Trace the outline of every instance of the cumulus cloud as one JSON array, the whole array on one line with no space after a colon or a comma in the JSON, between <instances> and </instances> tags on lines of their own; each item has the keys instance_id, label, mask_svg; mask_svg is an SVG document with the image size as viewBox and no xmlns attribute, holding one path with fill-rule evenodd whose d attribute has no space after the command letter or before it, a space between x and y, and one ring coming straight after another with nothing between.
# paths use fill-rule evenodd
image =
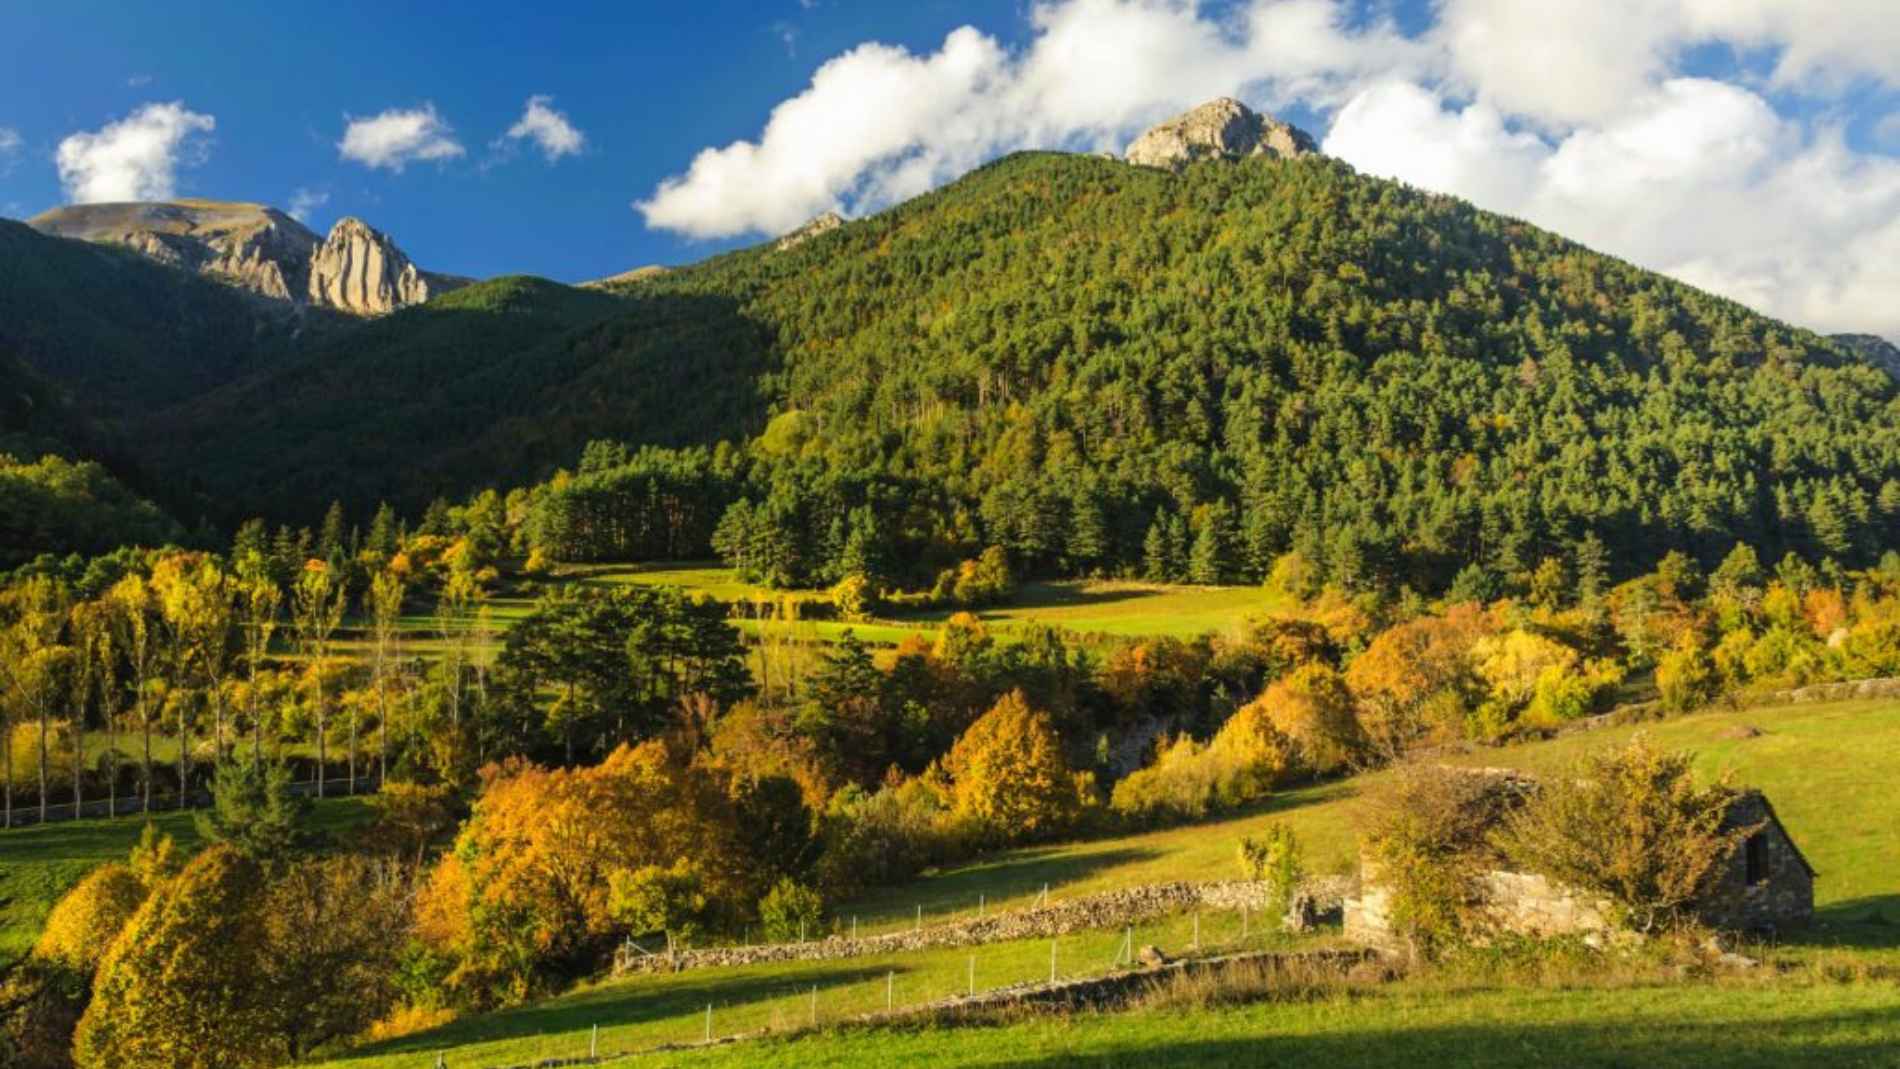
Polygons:
<instances>
[{"instance_id":1,"label":"cumulus cloud","mask_svg":"<svg viewBox=\"0 0 1900 1069\"><path fill-rule=\"evenodd\" d=\"M701 239L786 231L828 208L859 215L927 190L999 154L1019 148L1119 149L1143 126L1214 95L1235 95L1269 110L1301 105L1325 118L1324 148L1363 170L1466 197L1804 324L1831 330L1872 330L1899 335L1900 160L1851 150L1837 125L1847 88L1900 86L1900 25L1886 0L1843 0L1824 6L1779 0L1439 0L1428 25L1407 35L1380 14L1387 6L1336 0L1242 0L1221 6L1189 0L1045 0L1030 7L1028 42L1014 49L969 26L953 31L933 53L868 42L823 64L803 91L777 105L755 138L707 148L635 206L650 226ZM1712 55L1729 55L1725 80L1686 76L1691 55L1705 73ZM1900 118L1873 125L1875 141L1900 146ZM1809 105L1777 112L1767 93Z\"/></svg>"},{"instance_id":2,"label":"cumulus cloud","mask_svg":"<svg viewBox=\"0 0 1900 1069\"><path fill-rule=\"evenodd\" d=\"M328 203L330 196L328 192L311 190L300 186L291 195L288 207L288 214L301 222L308 222L313 212Z\"/></svg>"},{"instance_id":3,"label":"cumulus cloud","mask_svg":"<svg viewBox=\"0 0 1900 1069\"><path fill-rule=\"evenodd\" d=\"M420 161L440 161L463 156L466 150L454 139L452 127L438 115L433 104L425 103L419 107L408 109L390 109L372 117L360 118L349 117L343 139L336 144L341 157L374 168L381 168L400 173L410 163Z\"/></svg>"},{"instance_id":4,"label":"cumulus cloud","mask_svg":"<svg viewBox=\"0 0 1900 1069\"><path fill-rule=\"evenodd\" d=\"M180 102L146 104L125 118L106 125L98 131L74 133L61 141L56 150L56 166L68 199L74 203L162 200L174 197L178 169L202 163L208 156L208 136L215 128L215 117L190 111Z\"/></svg>"},{"instance_id":5,"label":"cumulus cloud","mask_svg":"<svg viewBox=\"0 0 1900 1069\"><path fill-rule=\"evenodd\" d=\"M1421 51L1383 21L1351 30L1332 0L1261 0L1233 19L1214 22L1180 0L1066 0L1033 8L1034 45L1018 54L970 26L952 31L936 52L922 54L880 43L866 43L820 66L807 89L774 108L759 139L702 150L684 174L672 177L636 205L650 226L703 238L785 231L828 209L872 210L927 190L999 153L1023 147L1117 148L1139 127L1208 97L1247 88L1255 100L1334 99L1354 80L1375 69L1408 70Z\"/></svg>"},{"instance_id":6,"label":"cumulus cloud","mask_svg":"<svg viewBox=\"0 0 1900 1069\"><path fill-rule=\"evenodd\" d=\"M529 98L521 118L508 130L497 144L502 145L530 141L543 153L549 163L559 160L562 156L579 154L585 146L585 138L582 132L571 123L567 115L552 108L552 96L537 95Z\"/></svg>"}]
</instances>

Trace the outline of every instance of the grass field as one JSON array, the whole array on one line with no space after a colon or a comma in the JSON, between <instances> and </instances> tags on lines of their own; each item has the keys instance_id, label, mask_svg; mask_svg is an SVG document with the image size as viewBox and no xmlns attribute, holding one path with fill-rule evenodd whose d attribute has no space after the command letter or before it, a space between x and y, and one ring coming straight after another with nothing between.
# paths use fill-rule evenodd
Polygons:
<instances>
[{"instance_id":1,"label":"grass field","mask_svg":"<svg viewBox=\"0 0 1900 1069\"><path fill-rule=\"evenodd\" d=\"M1010 604L981 610L976 614L1003 637L1023 623L1045 623L1088 636L1131 637L1162 635L1186 638L1230 629L1246 619L1277 607L1280 600L1259 586L1191 587L1113 580L1078 580L1023 583ZM691 563L641 566L602 566L574 571L577 582L604 585L632 583L678 586L731 602L780 597L823 599L822 591L774 592L740 581L732 570L712 564ZM812 625L819 639L834 640L849 628L865 641L890 643L920 631L931 635L954 610L900 613L868 623L850 624L819 620Z\"/></svg>"},{"instance_id":2,"label":"grass field","mask_svg":"<svg viewBox=\"0 0 1900 1069\"><path fill-rule=\"evenodd\" d=\"M146 821L134 818L75 821L0 831L0 961L9 960L30 949L54 903L92 868L108 861L124 861L141 834ZM361 799L328 799L317 805L316 820L318 828L333 830L356 825L367 819L367 804ZM155 813L150 821L184 848L195 848L199 843L192 812Z\"/></svg>"},{"instance_id":3,"label":"grass field","mask_svg":"<svg viewBox=\"0 0 1900 1069\"><path fill-rule=\"evenodd\" d=\"M1570 1069L1632 1069L1649 1066L1774 1069L1803 1064L1887 1069L1900 1064L1900 983L1851 984L1770 982L1756 985L1698 984L1622 988L1444 990L1401 984L1359 995L1195 1011L1157 1011L1034 1019L998 1027L849 1029L797 1039L745 1043L710 1051L664 1055L641 1060L641 1066L745 1067L846 1069L909 1065L1050 1069L1061 1067L1265 1067L1334 1066L1373 1069L1566 1067Z\"/></svg>"},{"instance_id":4,"label":"grass field","mask_svg":"<svg viewBox=\"0 0 1900 1069\"><path fill-rule=\"evenodd\" d=\"M1022 1066L1299 1064L1337 1058L1354 1065L1779 1065L1819 1056L1842 1065L1900 1065L1900 985L1889 978L1842 985L1815 979L1830 962L1900 970L1900 828L1892 786L1900 777L1900 702L1880 701L1703 713L1645 727L1663 746L1697 749L1704 771L1733 767L1740 782L1763 787L1820 874L1817 924L1774 950L1795 969L1789 976L1739 983L1521 991L1492 988L1448 989L1408 982L1356 996L1208 1011L1104 1015L955 1030L922 1027L836 1031L798 1040L656 1057L640 1064L801 1066L923 1064ZM819 987L821 1016L881 1008L887 975L895 973L899 1004L960 991L967 983L968 951L954 950L820 964L805 963L604 982L549 1001L361 1051L336 1066L383 1069L429 1064L434 1050L451 1050L450 1065L487 1066L582 1054L597 1024L603 1050L633 1049L703 1036L705 1007L714 1004L714 1035L805 1023L811 986ZM871 894L834 911L869 932L909 926L922 905L926 922L975 912L980 895L992 910L1030 904L1046 882L1057 898L1151 882L1233 878L1237 838L1273 820L1295 827L1314 871L1345 871L1354 857L1354 801L1378 776L1289 791L1257 811L1202 825L1067 845L1019 850ZM1591 747L1623 743L1636 728L1622 727L1456 757L1471 763L1553 771ZM979 950L978 987L1047 976L1048 942L1036 941ZM1060 952L1065 974L1108 965L1120 937L1116 932L1068 936ZM1147 925L1136 937L1174 950L1187 944L1186 917ZM1209 913L1202 918L1208 944L1238 936L1237 916ZM1764 732L1750 739L1730 738L1743 723Z\"/></svg>"}]
</instances>

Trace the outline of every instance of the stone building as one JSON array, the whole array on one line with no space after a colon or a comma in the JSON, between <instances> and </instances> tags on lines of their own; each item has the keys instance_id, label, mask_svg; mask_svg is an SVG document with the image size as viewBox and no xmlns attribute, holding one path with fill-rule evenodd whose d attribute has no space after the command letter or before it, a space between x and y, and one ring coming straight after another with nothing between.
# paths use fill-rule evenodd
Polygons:
<instances>
[{"instance_id":1,"label":"stone building","mask_svg":"<svg viewBox=\"0 0 1900 1069\"><path fill-rule=\"evenodd\" d=\"M1804 925L1812 920L1814 871L1763 794L1750 790L1739 795L1729 808L1725 828L1762 825L1727 858L1719 880L1695 909L1702 922L1724 930L1771 932ZM1480 876L1476 892L1482 914L1495 929L1527 935L1603 934L1612 927L1609 901L1534 873L1493 870ZM1344 901L1344 930L1346 937L1373 946L1394 944L1388 889L1381 885L1376 866L1362 856L1359 894ZM1513 777L1510 785L1520 788L1524 780Z\"/></svg>"}]
</instances>

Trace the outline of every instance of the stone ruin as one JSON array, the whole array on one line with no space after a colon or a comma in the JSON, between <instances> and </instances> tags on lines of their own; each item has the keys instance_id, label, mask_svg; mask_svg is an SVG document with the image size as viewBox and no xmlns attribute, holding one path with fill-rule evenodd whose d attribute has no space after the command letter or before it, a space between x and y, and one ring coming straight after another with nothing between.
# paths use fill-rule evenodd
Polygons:
<instances>
[{"instance_id":1,"label":"stone ruin","mask_svg":"<svg viewBox=\"0 0 1900 1069\"><path fill-rule=\"evenodd\" d=\"M1808 924L1813 918L1814 871L1763 794L1750 790L1737 797L1726 814L1724 829L1761 825L1726 860L1719 880L1694 910L1701 921L1720 930L1771 933ZM1604 937L1613 929L1613 907L1608 900L1537 874L1500 870L1481 874L1475 890L1481 914L1494 930L1538 937L1569 935ZM1381 884L1376 864L1362 855L1359 894L1345 898L1343 909L1344 936L1365 945L1392 948L1400 943L1391 920L1391 892ZM1527 781L1513 773L1507 785L1520 791Z\"/></svg>"}]
</instances>

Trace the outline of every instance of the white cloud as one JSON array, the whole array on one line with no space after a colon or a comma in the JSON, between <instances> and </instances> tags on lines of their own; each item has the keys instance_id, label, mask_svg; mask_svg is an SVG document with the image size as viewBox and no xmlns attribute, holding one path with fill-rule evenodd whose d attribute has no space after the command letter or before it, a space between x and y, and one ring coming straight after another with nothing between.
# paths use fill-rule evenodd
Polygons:
<instances>
[{"instance_id":1,"label":"white cloud","mask_svg":"<svg viewBox=\"0 0 1900 1069\"><path fill-rule=\"evenodd\" d=\"M552 96L538 95L529 98L522 116L504 135L503 142L531 140L541 151L551 164L566 155L578 154L585 147L585 136L569 120L566 114L552 109Z\"/></svg>"},{"instance_id":2,"label":"white cloud","mask_svg":"<svg viewBox=\"0 0 1900 1069\"><path fill-rule=\"evenodd\" d=\"M16 130L6 127L0 127L0 156L9 155L18 151L23 143L22 137Z\"/></svg>"},{"instance_id":3,"label":"white cloud","mask_svg":"<svg viewBox=\"0 0 1900 1069\"><path fill-rule=\"evenodd\" d=\"M1212 22L1183 0L1065 0L1033 8L1034 44L1014 55L994 38L967 26L951 32L936 52L920 55L878 42L862 45L820 66L807 90L775 107L759 139L702 150L685 173L668 179L636 206L650 226L704 238L787 231L827 209L872 210L920 193L998 154L1022 147L1118 148L1141 126L1211 96L1247 88L1252 99L1270 104L1300 97L1335 99L1372 69L1407 70L1421 55L1384 22L1349 30L1332 0L1257 0L1231 21Z\"/></svg>"},{"instance_id":4,"label":"white cloud","mask_svg":"<svg viewBox=\"0 0 1900 1069\"><path fill-rule=\"evenodd\" d=\"M1900 86L1900 24L1887 0L1591 0L1438 0L1431 25L1410 37L1347 0L1242 0L1219 7L1201 0L1043 0L1029 7L1030 40L1014 49L968 26L952 32L934 53L866 43L820 66L806 89L775 107L756 138L708 148L634 206L650 226L700 238L787 231L828 208L858 215L930 189L999 154L1020 148L1120 149L1142 126L1214 95L1233 94L1268 110L1301 104L1330 118L1325 149L1363 169L1465 197L1819 329L1900 332L1900 159L1853 152L1836 128L1848 86ZM1684 77L1685 56L1712 44L1738 58L1728 81ZM1806 100L1793 119L1780 114L1763 94L1772 90ZM1873 139L1900 148L1900 115L1874 124Z\"/></svg>"},{"instance_id":5,"label":"white cloud","mask_svg":"<svg viewBox=\"0 0 1900 1069\"><path fill-rule=\"evenodd\" d=\"M55 156L60 179L70 201L80 203L169 199L174 195L178 168L200 164L209 156L206 136L215 129L215 117L190 111L180 102L146 104L122 120L111 122L98 131L74 133L60 142Z\"/></svg>"},{"instance_id":6,"label":"white cloud","mask_svg":"<svg viewBox=\"0 0 1900 1069\"><path fill-rule=\"evenodd\" d=\"M1799 125L1778 116L1763 98L1739 86L1703 79L1671 79L1644 93L1614 119L1549 140L1504 127L1487 104L1456 105L1417 85L1383 86L1364 92L1340 111L1323 147L1365 171L1468 197L1481 207L1506 212L1798 323L1825 330L1900 331L1900 161L1854 154L1835 129L1806 135Z\"/></svg>"},{"instance_id":7,"label":"white cloud","mask_svg":"<svg viewBox=\"0 0 1900 1069\"><path fill-rule=\"evenodd\" d=\"M308 222L312 213L329 202L330 196L328 192L311 190L300 186L291 194L287 213L301 222Z\"/></svg>"},{"instance_id":8,"label":"white cloud","mask_svg":"<svg viewBox=\"0 0 1900 1069\"><path fill-rule=\"evenodd\" d=\"M453 129L437 113L432 103L410 109L390 109L369 118L349 118L344 135L337 147L342 158L359 162L371 168L382 168L399 173L410 163L420 161L440 161L465 155L464 147L453 138Z\"/></svg>"}]
</instances>

